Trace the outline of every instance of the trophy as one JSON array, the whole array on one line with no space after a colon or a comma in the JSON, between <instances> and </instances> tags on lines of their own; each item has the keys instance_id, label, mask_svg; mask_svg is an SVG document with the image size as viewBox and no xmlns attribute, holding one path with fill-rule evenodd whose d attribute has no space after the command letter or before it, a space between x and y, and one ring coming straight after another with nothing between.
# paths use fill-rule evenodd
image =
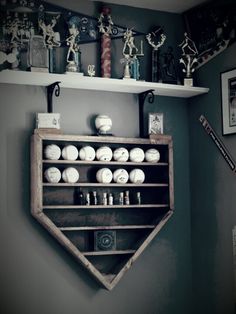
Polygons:
<instances>
[{"instance_id":1,"label":"trophy","mask_svg":"<svg viewBox=\"0 0 236 314\"><path fill-rule=\"evenodd\" d=\"M66 72L79 72L80 64L80 54L78 42L79 36L79 31L75 24L72 24L70 28L69 29L69 37L65 39L68 46L69 46L67 54L67 61Z\"/></svg>"},{"instance_id":2,"label":"trophy","mask_svg":"<svg viewBox=\"0 0 236 314\"><path fill-rule=\"evenodd\" d=\"M193 81L192 74L195 70L196 65L197 67L198 61L197 57L198 51L195 44L188 36L186 32L184 34L184 39L180 45L179 46L182 50L182 56L180 59L180 64L184 64L182 65L184 66L182 70L185 74L184 83L185 86L193 86Z\"/></svg>"},{"instance_id":3,"label":"trophy","mask_svg":"<svg viewBox=\"0 0 236 314\"><path fill-rule=\"evenodd\" d=\"M138 49L135 44L134 42L134 38L133 34L132 29L127 29L124 33L124 37L125 41L123 49L123 54L124 58L120 61L125 64L124 70L124 74L123 79L128 79L132 78L138 80L140 77L139 67L140 67L139 61L138 57L143 56L144 56L143 51L143 43L141 40L140 49L140 53L138 53Z\"/></svg>"},{"instance_id":4,"label":"trophy","mask_svg":"<svg viewBox=\"0 0 236 314\"><path fill-rule=\"evenodd\" d=\"M152 82L161 82L162 80L161 70L160 61L159 59L160 55L159 49L164 43L166 39L166 35L163 33L163 29L160 27L158 27L151 32L146 35L146 38L148 42L152 47Z\"/></svg>"},{"instance_id":5,"label":"trophy","mask_svg":"<svg viewBox=\"0 0 236 314\"><path fill-rule=\"evenodd\" d=\"M55 53L54 48L62 46L61 45L60 40L60 36L59 32L55 32L54 29L57 23L57 21L60 17L60 15L56 15L58 16L52 18L50 22L46 24L44 19L42 18L39 19L38 24L43 33L43 41L45 46L48 50L49 54L49 72L52 73L54 72L54 65Z\"/></svg>"}]
</instances>

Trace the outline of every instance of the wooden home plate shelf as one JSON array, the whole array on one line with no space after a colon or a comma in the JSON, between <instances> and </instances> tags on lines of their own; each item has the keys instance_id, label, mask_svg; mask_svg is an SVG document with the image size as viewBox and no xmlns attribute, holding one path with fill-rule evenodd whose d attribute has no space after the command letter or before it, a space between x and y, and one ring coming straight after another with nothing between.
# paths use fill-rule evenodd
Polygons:
<instances>
[{"instance_id":1,"label":"wooden home plate shelf","mask_svg":"<svg viewBox=\"0 0 236 314\"><path fill-rule=\"evenodd\" d=\"M31 213L63 247L74 256L76 260L84 266L102 286L109 290L113 288L167 222L173 213L174 206L173 187L173 163L172 140L170 136L156 135L149 139L85 136L81 136L45 133L37 131L32 137L31 146ZM160 153L160 161L154 163L145 161L141 162L118 162L114 160L103 162L96 160L87 162L79 160L72 161L63 160L61 156L59 160L47 160L44 155L45 146L55 143L61 149L69 144L75 145L79 151L83 146L90 145L96 150L102 146L109 146L113 152L116 148L123 147L129 150L136 147L142 148L145 152L150 148L156 148ZM109 168L113 171L119 168L125 168L128 173L135 168L141 168L145 174L145 179L144 183L135 184L131 182L120 184L112 182L108 184L102 184L95 181L95 172L104 167ZM62 172L65 168L73 166L79 171L80 176L79 181L73 184L67 183L62 180L55 184L46 181L44 173L51 166L58 168ZM90 205L77 204L75 197L78 190L84 194L96 190L98 197L98 203ZM109 235L114 245L105 249L97 246L97 234ZM129 190L130 204L122 205L118 203L119 193ZM102 205L101 198L104 192L113 194L114 200L113 205ZM141 192L141 204L137 203L134 198L137 192Z\"/></svg>"}]
</instances>

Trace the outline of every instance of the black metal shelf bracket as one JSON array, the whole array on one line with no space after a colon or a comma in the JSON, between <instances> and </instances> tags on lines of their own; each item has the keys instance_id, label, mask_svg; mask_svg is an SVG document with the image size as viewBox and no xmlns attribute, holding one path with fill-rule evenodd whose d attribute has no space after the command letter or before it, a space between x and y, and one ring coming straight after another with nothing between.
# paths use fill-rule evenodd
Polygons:
<instances>
[{"instance_id":1,"label":"black metal shelf bracket","mask_svg":"<svg viewBox=\"0 0 236 314\"><path fill-rule=\"evenodd\" d=\"M149 89L151 90L148 90L139 94L139 131L140 137L144 137L144 106L146 97L149 103L153 103L154 101L154 92L153 94L154 89Z\"/></svg>"},{"instance_id":2,"label":"black metal shelf bracket","mask_svg":"<svg viewBox=\"0 0 236 314\"><path fill-rule=\"evenodd\" d=\"M59 81L54 82L56 83L51 84L46 87L47 89L47 112L49 113L53 113L53 94L55 90L55 96L58 97L60 96L60 88L59 83L62 83Z\"/></svg>"}]
</instances>

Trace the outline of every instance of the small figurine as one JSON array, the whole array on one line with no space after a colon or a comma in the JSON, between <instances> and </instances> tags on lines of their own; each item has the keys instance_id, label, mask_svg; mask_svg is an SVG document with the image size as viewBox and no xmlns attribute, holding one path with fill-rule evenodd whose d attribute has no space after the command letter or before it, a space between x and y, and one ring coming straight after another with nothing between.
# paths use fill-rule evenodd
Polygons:
<instances>
[{"instance_id":1,"label":"small figurine","mask_svg":"<svg viewBox=\"0 0 236 314\"><path fill-rule=\"evenodd\" d=\"M90 65L92 64L88 65L88 75L91 77L95 76L95 65Z\"/></svg>"},{"instance_id":2,"label":"small figurine","mask_svg":"<svg viewBox=\"0 0 236 314\"><path fill-rule=\"evenodd\" d=\"M163 29L160 27L158 27L146 35L146 38L148 42L152 47L152 82L161 82L162 80L161 69L159 57L160 57L160 48L164 43L166 39L166 35L163 33Z\"/></svg>"},{"instance_id":3,"label":"small figurine","mask_svg":"<svg viewBox=\"0 0 236 314\"><path fill-rule=\"evenodd\" d=\"M180 45L179 46L182 50L182 56L179 63L184 65L184 67L182 70L185 74L186 72L186 76L184 79L184 85L189 86L193 86L193 83L192 74L195 70L196 65L197 67L198 61L197 57L198 51L194 42L188 36L186 32L184 34L184 39Z\"/></svg>"}]
</instances>

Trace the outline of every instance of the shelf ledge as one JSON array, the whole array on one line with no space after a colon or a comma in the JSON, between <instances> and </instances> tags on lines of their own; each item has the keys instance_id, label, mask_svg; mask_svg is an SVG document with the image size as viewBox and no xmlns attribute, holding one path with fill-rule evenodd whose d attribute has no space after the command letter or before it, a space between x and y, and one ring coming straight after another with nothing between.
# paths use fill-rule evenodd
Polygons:
<instances>
[{"instance_id":1,"label":"shelf ledge","mask_svg":"<svg viewBox=\"0 0 236 314\"><path fill-rule=\"evenodd\" d=\"M131 79L126 80L120 79L107 78L95 77L81 76L74 74L56 74L50 73L30 72L24 71L4 70L0 72L0 83L25 85L48 86L60 80L60 88L66 88L90 90L98 91L115 92L139 94L151 89L153 90L154 95L174 97L190 98L191 97L207 93L210 89L201 87L190 87L181 85L157 83L142 81L138 81Z\"/></svg>"},{"instance_id":2,"label":"shelf ledge","mask_svg":"<svg viewBox=\"0 0 236 314\"><path fill-rule=\"evenodd\" d=\"M92 226L74 227L59 227L58 229L62 231L81 231L98 230L114 230L133 229L153 229L157 226L153 225L117 225L115 226Z\"/></svg>"}]
</instances>

